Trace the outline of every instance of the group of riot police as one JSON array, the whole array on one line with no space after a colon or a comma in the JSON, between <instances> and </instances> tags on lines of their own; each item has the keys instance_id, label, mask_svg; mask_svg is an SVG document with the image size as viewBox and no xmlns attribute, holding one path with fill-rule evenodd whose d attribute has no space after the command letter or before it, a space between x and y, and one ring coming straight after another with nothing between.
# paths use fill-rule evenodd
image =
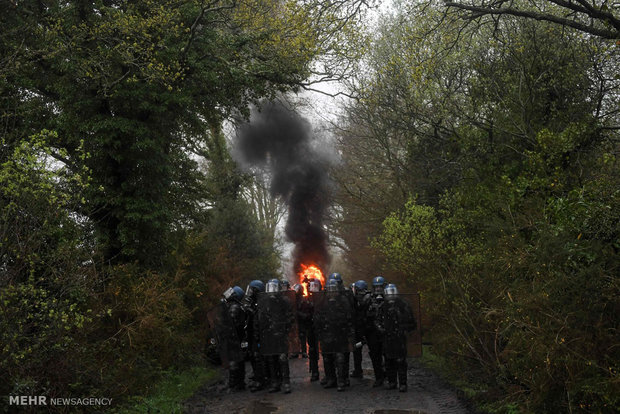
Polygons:
<instances>
[{"instance_id":1,"label":"group of riot police","mask_svg":"<svg viewBox=\"0 0 620 414\"><path fill-rule=\"evenodd\" d=\"M228 387L233 391L245 390L245 363L248 358L253 369L248 388L253 392L266 388L271 392L291 393L289 358L308 358L311 382L319 380L319 349L322 356L324 376L319 383L325 388L336 388L340 392L350 385L350 377L362 379L362 346L367 345L375 377L373 387L397 388L402 392L407 391L407 334L416 329L416 321L410 304L402 298L394 284L387 284L382 276L375 277L370 288L364 280L359 280L346 288L339 273L331 273L323 287L319 279L312 278L291 287L288 281L272 279L265 284L259 280L251 281L245 291L237 286L226 289L221 301L209 314L210 325L214 327L217 344L223 362L229 369ZM350 356L353 351L353 371L349 373Z\"/></svg>"}]
</instances>

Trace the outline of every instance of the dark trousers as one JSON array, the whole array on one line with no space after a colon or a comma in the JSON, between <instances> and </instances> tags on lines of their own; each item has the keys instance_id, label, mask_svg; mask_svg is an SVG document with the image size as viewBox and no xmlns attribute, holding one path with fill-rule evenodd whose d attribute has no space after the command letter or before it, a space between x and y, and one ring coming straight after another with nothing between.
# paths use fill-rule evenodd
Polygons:
<instances>
[{"instance_id":1,"label":"dark trousers","mask_svg":"<svg viewBox=\"0 0 620 414\"><path fill-rule=\"evenodd\" d=\"M309 359L309 368L311 373L318 373L318 360L319 356L318 349L318 338L315 331L313 327L307 330L308 353Z\"/></svg>"},{"instance_id":2,"label":"dark trousers","mask_svg":"<svg viewBox=\"0 0 620 414\"><path fill-rule=\"evenodd\" d=\"M251 354L250 359L250 363L252 367L253 372L253 376L255 383L262 385L266 384L267 380L267 371L264 360L263 356L256 352Z\"/></svg>"},{"instance_id":3,"label":"dark trousers","mask_svg":"<svg viewBox=\"0 0 620 414\"><path fill-rule=\"evenodd\" d=\"M239 361L230 361L229 366L229 379L228 384L229 388L243 389L245 386L245 360Z\"/></svg>"},{"instance_id":4,"label":"dark trousers","mask_svg":"<svg viewBox=\"0 0 620 414\"><path fill-rule=\"evenodd\" d=\"M336 380L335 353L322 353L324 369L325 376L328 382L335 382Z\"/></svg>"},{"instance_id":5,"label":"dark trousers","mask_svg":"<svg viewBox=\"0 0 620 414\"><path fill-rule=\"evenodd\" d=\"M335 382L340 387L345 386L348 375L348 368L346 354L344 353L323 353L323 358L325 375L328 383Z\"/></svg>"},{"instance_id":6,"label":"dark trousers","mask_svg":"<svg viewBox=\"0 0 620 414\"><path fill-rule=\"evenodd\" d=\"M379 333L375 330L371 330L366 333L367 344L369 349L369 354L372 364L376 380L381 382L384 378L384 368L382 347L382 339Z\"/></svg>"},{"instance_id":7,"label":"dark trousers","mask_svg":"<svg viewBox=\"0 0 620 414\"><path fill-rule=\"evenodd\" d=\"M290 384L290 373L288 359L288 355L284 353L279 355L272 355L266 356L267 365L269 374L269 379L272 387L279 388L283 384Z\"/></svg>"},{"instance_id":8,"label":"dark trousers","mask_svg":"<svg viewBox=\"0 0 620 414\"><path fill-rule=\"evenodd\" d=\"M353 352L353 363L354 367L353 370L355 373L362 374L362 347L354 347ZM357 330L356 329L355 338L355 344L359 343L363 341L364 337L363 333Z\"/></svg>"},{"instance_id":9,"label":"dark trousers","mask_svg":"<svg viewBox=\"0 0 620 414\"><path fill-rule=\"evenodd\" d=\"M407 385L407 361L405 357L399 358L387 358L386 356L385 361L386 375L387 379L390 384L396 384L397 378L399 385Z\"/></svg>"}]
</instances>

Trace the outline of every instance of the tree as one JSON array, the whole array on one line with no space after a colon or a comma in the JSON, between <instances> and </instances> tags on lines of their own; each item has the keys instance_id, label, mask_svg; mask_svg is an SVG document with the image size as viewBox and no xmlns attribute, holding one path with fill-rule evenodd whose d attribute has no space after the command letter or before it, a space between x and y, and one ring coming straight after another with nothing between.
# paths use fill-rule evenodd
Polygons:
<instances>
[{"instance_id":1,"label":"tree","mask_svg":"<svg viewBox=\"0 0 620 414\"><path fill-rule=\"evenodd\" d=\"M322 53L332 53L342 59L352 47L336 45L345 36L354 36L355 14L346 8L332 7L320 2L282 2L269 0L201 1L142 0L134 2L114 1L41 3L32 1L8 4L10 9L0 17L3 30L0 40L2 54L1 79L4 124L13 145L29 133L46 128L56 130L59 137L56 146L67 150L66 164L78 171L82 162L75 155L80 139L91 156L85 163L93 172L93 183L86 197L87 204L82 211L93 220L105 260L112 263L137 261L147 266L162 267L170 244L168 234L172 227L188 220L189 208L200 205L199 176L186 172L196 170L196 162L188 154L193 151L204 155L212 138L211 131L233 112L247 114L249 104L285 91L299 89L312 72L311 63Z\"/></svg>"},{"instance_id":2,"label":"tree","mask_svg":"<svg viewBox=\"0 0 620 414\"><path fill-rule=\"evenodd\" d=\"M269 183L268 176L261 170L254 174L250 184L244 188L243 196L252 207L257 220L258 220L270 236L271 244L275 243L276 237L277 227L286 212L286 206L281 200L273 196L269 188Z\"/></svg>"},{"instance_id":3,"label":"tree","mask_svg":"<svg viewBox=\"0 0 620 414\"><path fill-rule=\"evenodd\" d=\"M3 357L0 361L0 368L7 378L0 386L0 393L27 392L52 377L74 382L78 369L68 357L80 351L80 341L88 324L93 320L89 305L97 279L92 263L92 243L85 235L90 232L88 220L73 214L82 201L81 195L89 184L87 171L72 172L66 166L53 161L59 154L49 145L58 137L52 131L43 131L28 138L15 147L0 165L0 335ZM47 382L50 393L64 386Z\"/></svg>"},{"instance_id":4,"label":"tree","mask_svg":"<svg viewBox=\"0 0 620 414\"><path fill-rule=\"evenodd\" d=\"M387 18L368 60L369 72L355 84L360 99L348 107L347 129L340 134L344 163L341 181L353 200L357 193L367 206L362 214L358 205L342 198L343 217L363 218L371 224L383 219L383 229L370 246L381 251L396 274L400 273L421 288L435 351L448 359L455 375L471 373L463 379L497 392L499 402L480 397L489 410L507 410L516 406L527 412L613 411L619 404L614 392L616 350L613 344L618 319L609 299L618 294L617 224L618 186L618 80L614 73L619 52L610 42L547 23L507 16L499 20L481 15L476 25L465 25L439 6L401 4L403 8ZM365 162L378 174L368 185L347 170L362 170ZM380 255L367 247L348 254ZM346 242L349 228L341 226ZM373 226L367 233L378 234ZM396 206L399 197L406 199Z\"/></svg>"},{"instance_id":5,"label":"tree","mask_svg":"<svg viewBox=\"0 0 620 414\"><path fill-rule=\"evenodd\" d=\"M605 0L599 2L584 0L549 0L541 2L510 1L506 0L480 1L475 0L471 1L443 1L447 7L459 10L465 19L474 20L486 15L499 16L508 15L549 22L572 28L592 35L607 39L620 39L620 12L616 3Z\"/></svg>"}]
</instances>

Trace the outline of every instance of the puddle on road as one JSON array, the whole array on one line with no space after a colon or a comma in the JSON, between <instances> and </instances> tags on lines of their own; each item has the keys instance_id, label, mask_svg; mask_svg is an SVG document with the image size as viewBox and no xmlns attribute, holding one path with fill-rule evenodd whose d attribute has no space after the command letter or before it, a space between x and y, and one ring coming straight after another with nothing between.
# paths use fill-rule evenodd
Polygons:
<instances>
[{"instance_id":1,"label":"puddle on road","mask_svg":"<svg viewBox=\"0 0 620 414\"><path fill-rule=\"evenodd\" d=\"M263 401L254 401L249 411L249 414L270 414L274 412L278 409L276 406L269 402Z\"/></svg>"},{"instance_id":2,"label":"puddle on road","mask_svg":"<svg viewBox=\"0 0 620 414\"><path fill-rule=\"evenodd\" d=\"M425 412L414 410L391 409L390 409L380 409L372 412L371 414L426 414Z\"/></svg>"}]
</instances>

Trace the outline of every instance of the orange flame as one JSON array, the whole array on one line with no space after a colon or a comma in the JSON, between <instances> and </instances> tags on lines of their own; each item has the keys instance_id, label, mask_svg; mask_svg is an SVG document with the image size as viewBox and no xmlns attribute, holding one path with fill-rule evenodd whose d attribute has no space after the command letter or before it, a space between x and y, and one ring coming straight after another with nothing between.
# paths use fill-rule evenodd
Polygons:
<instances>
[{"instance_id":1,"label":"orange flame","mask_svg":"<svg viewBox=\"0 0 620 414\"><path fill-rule=\"evenodd\" d=\"M299 275L301 285L302 285L304 290L303 295L308 297L307 284L308 283L304 283L304 280L308 281L310 279L315 278L319 280L324 287L325 283L325 278L320 268L315 265L307 265L301 264L301 271L298 272L298 277Z\"/></svg>"}]
</instances>

